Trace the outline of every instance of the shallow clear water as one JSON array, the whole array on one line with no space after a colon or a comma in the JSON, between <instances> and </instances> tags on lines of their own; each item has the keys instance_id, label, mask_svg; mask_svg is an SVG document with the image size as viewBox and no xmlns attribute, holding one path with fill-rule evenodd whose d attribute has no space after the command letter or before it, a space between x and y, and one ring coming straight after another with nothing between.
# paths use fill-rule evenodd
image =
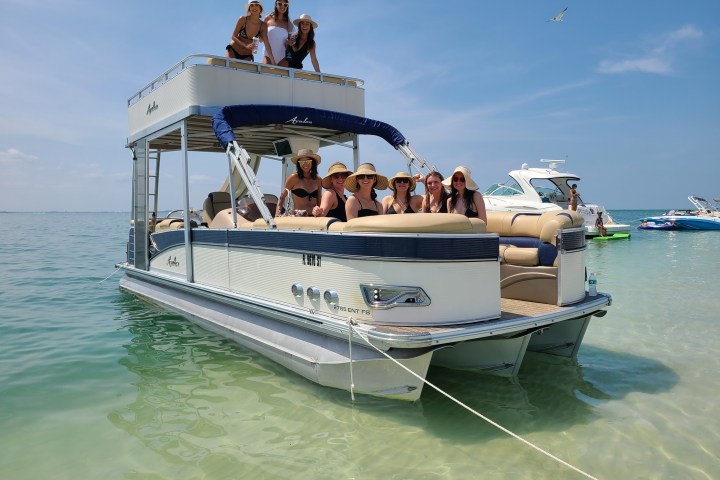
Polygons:
<instances>
[{"instance_id":1,"label":"shallow clear water","mask_svg":"<svg viewBox=\"0 0 720 480\"><path fill-rule=\"evenodd\" d=\"M358 397L353 405L349 393L320 387L247 350L119 291L117 274L102 282L124 258L128 214L0 214L0 408L0 478L25 479L50 478L162 479L307 478L336 479L582 478L576 473L506 435L427 387L416 404ZM516 381L431 368L429 380L500 424L597 478L652 478L701 479L720 478L720 424L718 338L720 232L633 231L632 240L588 243L588 267L597 274L599 289L613 294L613 304L606 317L592 320L577 362L529 353ZM635 225L648 211L616 211L615 220Z\"/></svg>"}]
</instances>

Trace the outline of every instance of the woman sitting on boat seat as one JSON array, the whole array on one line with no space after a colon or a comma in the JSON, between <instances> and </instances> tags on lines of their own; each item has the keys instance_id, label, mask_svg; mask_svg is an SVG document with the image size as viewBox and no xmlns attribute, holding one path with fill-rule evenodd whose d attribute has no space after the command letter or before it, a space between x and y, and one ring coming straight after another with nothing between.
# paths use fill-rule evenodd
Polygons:
<instances>
[{"instance_id":1,"label":"woman sitting on boat seat","mask_svg":"<svg viewBox=\"0 0 720 480\"><path fill-rule=\"evenodd\" d=\"M362 217L377 215L381 215L385 213L384 208L382 203L376 200L377 196L375 189L383 190L388 188L388 180L385 176L378 174L373 164L366 163L359 166L356 172L348 177L345 183L345 188L354 194L347 199L346 208L347 220Z\"/></svg>"},{"instance_id":2,"label":"woman sitting on boat seat","mask_svg":"<svg viewBox=\"0 0 720 480\"><path fill-rule=\"evenodd\" d=\"M341 162L337 162L330 166L327 174L322 181L322 186L326 189L321 198L320 205L313 208L312 213L314 217L333 217L338 219L343 222L347 221L346 211L345 209L347 197L344 193L346 180L352 172Z\"/></svg>"},{"instance_id":3,"label":"woman sitting on boat seat","mask_svg":"<svg viewBox=\"0 0 720 480\"><path fill-rule=\"evenodd\" d=\"M469 168L464 166L459 166L454 171L451 177L443 181L443 185L451 187L451 193L447 203L448 212L462 214L469 218L479 218L487 223L487 216L484 201L482 196L479 192L477 183L471 177L471 172Z\"/></svg>"},{"instance_id":4,"label":"woman sitting on boat seat","mask_svg":"<svg viewBox=\"0 0 720 480\"><path fill-rule=\"evenodd\" d=\"M317 172L317 167L321 162L321 157L310 149L300 149L297 155L290 159L296 166L297 171L289 176L286 182L285 187L280 196L276 211L276 216L290 212L283 212L283 206L289 191L290 193L295 216L306 216L310 215L314 207L320 206L321 184L321 179Z\"/></svg>"},{"instance_id":5,"label":"woman sitting on boat seat","mask_svg":"<svg viewBox=\"0 0 720 480\"><path fill-rule=\"evenodd\" d=\"M412 195L411 192L415 191L416 185L416 181L409 173L400 171L394 175L389 181L389 188L393 190L393 194L387 196L382 199L382 204L386 214L396 214L415 213L420 209L422 202L422 196L418 195Z\"/></svg>"},{"instance_id":6,"label":"woman sitting on boat seat","mask_svg":"<svg viewBox=\"0 0 720 480\"><path fill-rule=\"evenodd\" d=\"M421 210L419 211L426 213L448 213L447 206L448 194L442 182L443 182L444 178L442 174L436 171L432 171L424 178L425 188L425 194L422 201Z\"/></svg>"},{"instance_id":7,"label":"woman sitting on boat seat","mask_svg":"<svg viewBox=\"0 0 720 480\"><path fill-rule=\"evenodd\" d=\"M257 37L267 45L267 25L259 18L263 11L263 7L259 0L249 0L247 6L246 15L239 18L233 31L230 44L226 46L225 57L249 61L254 61L253 50L253 38Z\"/></svg>"}]
</instances>

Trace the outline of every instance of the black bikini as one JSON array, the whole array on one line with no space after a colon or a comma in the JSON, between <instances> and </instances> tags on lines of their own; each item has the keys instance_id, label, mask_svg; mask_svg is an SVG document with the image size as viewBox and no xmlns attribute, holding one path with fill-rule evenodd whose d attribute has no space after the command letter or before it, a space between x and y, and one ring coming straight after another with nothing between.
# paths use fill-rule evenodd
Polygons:
<instances>
[{"instance_id":1,"label":"black bikini","mask_svg":"<svg viewBox=\"0 0 720 480\"><path fill-rule=\"evenodd\" d=\"M343 194L342 198L335 190L334 192L337 198L337 206L328 212L325 216L336 218L343 222L347 221L347 216L345 208L345 202L346 198Z\"/></svg>"},{"instance_id":2,"label":"black bikini","mask_svg":"<svg viewBox=\"0 0 720 480\"><path fill-rule=\"evenodd\" d=\"M296 196L300 198L313 198L311 197L319 198L319 190L316 190L312 192L307 192L306 190L299 188L301 189L295 189L291 190L291 193Z\"/></svg>"},{"instance_id":3,"label":"black bikini","mask_svg":"<svg viewBox=\"0 0 720 480\"><path fill-rule=\"evenodd\" d=\"M394 208L394 204L391 204L386 213L387 214L397 214L397 213ZM414 211L409 204L408 204L406 208L403 213L415 213Z\"/></svg>"},{"instance_id":4,"label":"black bikini","mask_svg":"<svg viewBox=\"0 0 720 480\"><path fill-rule=\"evenodd\" d=\"M364 217L377 215L380 213L376 210L361 208L358 213L358 217ZM359 203L362 208L362 204L359 198L358 197L358 201ZM376 208L378 202L374 201Z\"/></svg>"},{"instance_id":5,"label":"black bikini","mask_svg":"<svg viewBox=\"0 0 720 480\"><path fill-rule=\"evenodd\" d=\"M254 61L254 57L252 54L248 55L244 55L237 52L231 45L227 45L225 49L230 51L234 54L236 59ZM245 18L245 23L243 27L239 30L238 35L240 37L249 40L247 33L246 27L247 23L247 18ZM262 29L262 23L261 25L261 31Z\"/></svg>"}]
</instances>

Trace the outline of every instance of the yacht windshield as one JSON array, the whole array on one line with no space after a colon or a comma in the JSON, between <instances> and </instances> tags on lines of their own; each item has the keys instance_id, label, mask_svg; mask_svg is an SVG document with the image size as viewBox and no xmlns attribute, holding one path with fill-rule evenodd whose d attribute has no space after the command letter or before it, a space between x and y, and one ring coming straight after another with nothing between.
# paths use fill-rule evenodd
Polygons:
<instances>
[{"instance_id":1,"label":"yacht windshield","mask_svg":"<svg viewBox=\"0 0 720 480\"><path fill-rule=\"evenodd\" d=\"M556 183L549 179L531 179L531 184L541 198L543 202L552 203L556 203L564 201L565 196L561 188Z\"/></svg>"},{"instance_id":2,"label":"yacht windshield","mask_svg":"<svg viewBox=\"0 0 720 480\"><path fill-rule=\"evenodd\" d=\"M485 191L483 195L505 196L522 195L522 189L520 185L511 177L503 184L493 184Z\"/></svg>"}]
</instances>

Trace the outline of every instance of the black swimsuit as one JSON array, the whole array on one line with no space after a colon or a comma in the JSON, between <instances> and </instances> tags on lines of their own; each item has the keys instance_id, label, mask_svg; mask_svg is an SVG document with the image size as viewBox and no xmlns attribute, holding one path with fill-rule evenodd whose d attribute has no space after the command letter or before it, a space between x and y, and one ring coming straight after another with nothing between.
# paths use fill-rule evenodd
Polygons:
<instances>
[{"instance_id":1,"label":"black swimsuit","mask_svg":"<svg viewBox=\"0 0 720 480\"><path fill-rule=\"evenodd\" d=\"M397 214L397 213L394 208L394 202L388 209L386 213L387 214ZM403 213L415 213L414 211L409 204L408 204L406 208Z\"/></svg>"},{"instance_id":2,"label":"black swimsuit","mask_svg":"<svg viewBox=\"0 0 720 480\"><path fill-rule=\"evenodd\" d=\"M337 198L337 206L328 212L325 216L336 218L343 222L347 221L347 216L345 208L345 202L346 198L345 196L341 197L335 190L334 192Z\"/></svg>"},{"instance_id":3,"label":"black swimsuit","mask_svg":"<svg viewBox=\"0 0 720 480\"><path fill-rule=\"evenodd\" d=\"M300 69L304 68L302 62L309 53L308 42L307 40L302 47L297 50L293 50L293 46L286 46L286 56L285 58L288 62L288 66L291 68Z\"/></svg>"},{"instance_id":4,"label":"black swimsuit","mask_svg":"<svg viewBox=\"0 0 720 480\"><path fill-rule=\"evenodd\" d=\"M237 52L231 45L227 45L225 49L230 51L234 54L236 59L254 61L254 58L252 54L248 55L244 55ZM249 40L246 29L247 23L247 19L246 17L244 26L239 30L238 35L240 37ZM261 24L261 31L262 29L262 22Z\"/></svg>"},{"instance_id":5,"label":"black swimsuit","mask_svg":"<svg viewBox=\"0 0 720 480\"><path fill-rule=\"evenodd\" d=\"M364 217L377 215L380 213L376 210L361 208L358 213L358 217ZM358 204L359 202L362 208L362 204L359 198L358 197ZM374 201L376 208L378 202Z\"/></svg>"},{"instance_id":6,"label":"black swimsuit","mask_svg":"<svg viewBox=\"0 0 720 480\"><path fill-rule=\"evenodd\" d=\"M302 198L313 198L311 197L319 198L319 190L316 190L312 192L307 192L306 190L299 188L301 189L295 189L291 190L291 193L296 196Z\"/></svg>"}]
</instances>

